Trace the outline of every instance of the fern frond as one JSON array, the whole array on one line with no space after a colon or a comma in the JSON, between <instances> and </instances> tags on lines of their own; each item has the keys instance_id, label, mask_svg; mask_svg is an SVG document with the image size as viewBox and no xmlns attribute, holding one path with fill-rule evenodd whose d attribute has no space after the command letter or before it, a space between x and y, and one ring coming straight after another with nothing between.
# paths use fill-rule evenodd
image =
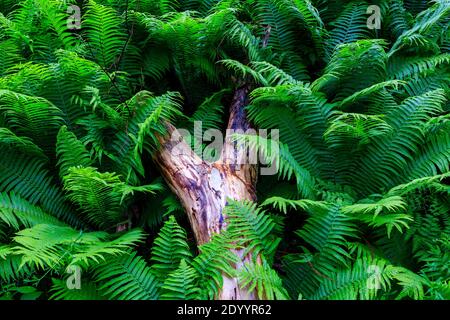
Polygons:
<instances>
[{"instance_id":1,"label":"fern frond","mask_svg":"<svg viewBox=\"0 0 450 320\"><path fill-rule=\"evenodd\" d=\"M68 198L79 206L84 213L87 221L103 228L109 228L114 225L119 223L124 220L121 204L122 196L122 188L124 184L117 175L109 173L99 173L95 168L89 167L73 167L68 169L68 173L64 178L64 187L68 192Z\"/></svg>"},{"instance_id":2,"label":"fern frond","mask_svg":"<svg viewBox=\"0 0 450 320\"><path fill-rule=\"evenodd\" d=\"M8 144L8 140L0 140L1 147L0 152L2 160L0 163L0 190L7 192L13 192L33 205L37 204L46 212L74 226L81 226L83 224L64 200L63 194L53 183L52 178L49 173L45 168L47 161L42 159L42 154L37 157L33 156L33 152L28 152L30 143L26 140L19 140L21 143L14 139L14 144ZM32 146L34 152L37 147ZM23 147L24 141L26 148ZM6 146L3 142L7 142Z\"/></svg>"},{"instance_id":3,"label":"fern frond","mask_svg":"<svg viewBox=\"0 0 450 320\"><path fill-rule=\"evenodd\" d=\"M27 228L40 224L52 224L58 226L64 226L65 224L56 218L43 211L40 207L33 205L24 199L12 193L9 194L1 192L0 195L0 219L12 228L18 231L22 225Z\"/></svg>"},{"instance_id":4,"label":"fern frond","mask_svg":"<svg viewBox=\"0 0 450 320\"><path fill-rule=\"evenodd\" d=\"M239 274L239 280L242 286L246 287L250 292L254 291L259 299L274 300L288 300L288 293L283 287L282 281L275 270L264 264L264 265L249 263L248 262Z\"/></svg>"},{"instance_id":5,"label":"fern frond","mask_svg":"<svg viewBox=\"0 0 450 320\"><path fill-rule=\"evenodd\" d=\"M181 260L191 261L192 256L188 244L187 245L186 233L177 223L174 216L170 216L162 228L154 242L152 249L151 261L153 262L152 267L153 272L160 278L162 279L166 278L168 274L178 268Z\"/></svg>"},{"instance_id":6,"label":"fern frond","mask_svg":"<svg viewBox=\"0 0 450 320\"><path fill-rule=\"evenodd\" d=\"M400 210L405 210L406 204L402 198L398 196L390 196L392 197L383 198L376 202L363 203L359 203L347 206L342 207L342 212L349 214L363 214L367 213L372 214L376 216L382 212L388 212Z\"/></svg>"},{"instance_id":7,"label":"fern frond","mask_svg":"<svg viewBox=\"0 0 450 320\"><path fill-rule=\"evenodd\" d=\"M351 218L342 213L340 209L340 205L333 205L328 211L322 212L315 212L315 214L308 218L306 223L303 227L295 233L316 250L311 262L315 270L324 275L328 275L334 272L336 266L348 266L348 262L350 257L346 249L346 242L352 238L358 238L358 230Z\"/></svg>"},{"instance_id":8,"label":"fern frond","mask_svg":"<svg viewBox=\"0 0 450 320\"><path fill-rule=\"evenodd\" d=\"M157 300L160 295L160 284L142 257L139 256L134 252L109 259L97 268L94 275L99 287L109 299L126 300Z\"/></svg>"},{"instance_id":9,"label":"fern frond","mask_svg":"<svg viewBox=\"0 0 450 320\"><path fill-rule=\"evenodd\" d=\"M1 245L0 248L0 278L4 284L11 283L22 279L26 279L30 277L30 275L34 273L35 269L30 266L21 264L21 257L18 255L14 255L13 252L12 246L5 246Z\"/></svg>"},{"instance_id":10,"label":"fern frond","mask_svg":"<svg viewBox=\"0 0 450 320\"><path fill-rule=\"evenodd\" d=\"M182 259L178 268L170 274L168 276L161 288L162 290L161 299L166 300L191 300L198 299L200 295L200 289L196 285L196 277L197 275L194 269L188 265L184 259Z\"/></svg>"},{"instance_id":11,"label":"fern frond","mask_svg":"<svg viewBox=\"0 0 450 320\"><path fill-rule=\"evenodd\" d=\"M234 244L230 243L229 238L226 234L215 234L209 242L199 246L199 255L194 258L192 262L192 267L194 268L198 275L197 283L201 291L201 297L212 299L217 295L223 284L223 274L224 274L230 277L234 276L236 272L233 266L239 262L239 257L231 250L234 248Z\"/></svg>"},{"instance_id":12,"label":"fern frond","mask_svg":"<svg viewBox=\"0 0 450 320\"><path fill-rule=\"evenodd\" d=\"M156 277L152 274L150 267L146 263L143 258L134 253L128 254L124 254L117 257L110 258L97 268L94 276L99 287L109 299L126 300L157 300L160 296L160 284Z\"/></svg>"},{"instance_id":13,"label":"fern frond","mask_svg":"<svg viewBox=\"0 0 450 320\"><path fill-rule=\"evenodd\" d=\"M59 131L57 138L56 151L58 159L58 164L60 167L60 177L63 177L69 173L69 168L78 166L85 167L90 167L93 163L88 152L85 147L77 138L72 132L68 131L67 126L62 126Z\"/></svg>"},{"instance_id":14,"label":"fern frond","mask_svg":"<svg viewBox=\"0 0 450 320\"><path fill-rule=\"evenodd\" d=\"M89 1L88 10L84 17L82 27L85 31L86 35L89 40L89 45L92 49L93 59L96 59L101 66L108 70L115 66L123 48L126 43L126 34L121 27L122 21L113 8L98 4L92 0Z\"/></svg>"},{"instance_id":15,"label":"fern frond","mask_svg":"<svg viewBox=\"0 0 450 320\"><path fill-rule=\"evenodd\" d=\"M367 26L367 17L366 13L368 5L364 3L355 1L353 2L347 3L344 9L338 18L329 24L334 28L329 33L329 39L326 40L327 53L330 58L333 52L338 46L342 44L355 42L355 41L369 38L370 34L370 30Z\"/></svg>"},{"instance_id":16,"label":"fern frond","mask_svg":"<svg viewBox=\"0 0 450 320\"><path fill-rule=\"evenodd\" d=\"M264 164L271 165L271 170L275 167L276 172L279 177L285 179L291 179L292 176L295 176L299 193L308 198L314 198L313 191L312 191L315 183L311 173L299 164L290 152L287 146L279 142L274 140L252 135L243 135L235 134L231 137L239 144L244 144L244 146L249 146L250 149L256 152L261 152L264 162Z\"/></svg>"},{"instance_id":17,"label":"fern frond","mask_svg":"<svg viewBox=\"0 0 450 320\"><path fill-rule=\"evenodd\" d=\"M21 255L21 266L26 265L38 268L43 268L47 267L54 268L62 266L65 263L97 263L109 255L115 255L123 253L131 246L141 241L143 236L142 232L138 230L134 230L121 236L113 240L107 242L108 234L103 232L93 232L87 233L79 232L69 227L43 224L39 224L30 228L19 231L13 239L16 243L13 248L14 254Z\"/></svg>"},{"instance_id":18,"label":"fern frond","mask_svg":"<svg viewBox=\"0 0 450 320\"><path fill-rule=\"evenodd\" d=\"M353 265L351 269L345 269L337 272L331 275L330 279L324 279L317 291L311 298L315 300L325 299L336 300L356 300L357 298L365 300L375 299L379 293L379 289L387 289L390 284L390 271L384 260L378 260L369 261L362 259L358 259Z\"/></svg>"},{"instance_id":19,"label":"fern frond","mask_svg":"<svg viewBox=\"0 0 450 320\"><path fill-rule=\"evenodd\" d=\"M0 111L6 118L6 122L11 129L20 134L31 138L38 145L47 151L51 149L54 142L58 128L62 125L62 114L60 110L46 99L35 97L25 95L7 90L0 90Z\"/></svg>"},{"instance_id":20,"label":"fern frond","mask_svg":"<svg viewBox=\"0 0 450 320\"><path fill-rule=\"evenodd\" d=\"M300 209L307 211L326 210L328 209L328 205L326 202L320 201L306 200L308 199L296 200L287 199L280 197L272 197L265 200L262 204L262 206L271 206L277 209L286 214L289 207L295 210Z\"/></svg>"},{"instance_id":21,"label":"fern frond","mask_svg":"<svg viewBox=\"0 0 450 320\"><path fill-rule=\"evenodd\" d=\"M224 217L227 222L227 232L230 237L238 248L244 248L243 257L252 252L255 258L260 254L269 259L271 259L280 241L280 239L271 234L275 224L267 214L256 206L256 204L246 201L240 202L228 199L227 204L223 210Z\"/></svg>"}]
</instances>

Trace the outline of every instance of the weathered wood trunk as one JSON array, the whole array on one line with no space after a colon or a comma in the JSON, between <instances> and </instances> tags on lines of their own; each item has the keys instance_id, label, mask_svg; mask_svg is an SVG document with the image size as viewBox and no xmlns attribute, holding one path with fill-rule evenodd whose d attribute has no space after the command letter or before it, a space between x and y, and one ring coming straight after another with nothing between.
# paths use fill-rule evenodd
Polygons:
<instances>
[{"instance_id":1,"label":"weathered wood trunk","mask_svg":"<svg viewBox=\"0 0 450 320\"><path fill-rule=\"evenodd\" d=\"M227 218L222 214L227 199L256 201L256 195L255 188L257 176L257 169L255 165L242 163L246 156L246 148L237 148L231 140L230 134L226 134L224 146L220 159L213 163L207 163L197 156L189 146L184 142L179 134L172 125L167 124L168 134L164 137L158 138L161 146L155 157L155 161L159 166L163 176L170 187L180 200L187 214L198 245L208 242L213 234L222 232L227 224ZM245 131L251 128L246 118L244 108L248 103L249 86L244 86L236 90L230 109L230 115L228 129ZM255 299L254 294L239 286L237 279L224 276L222 289L217 298L225 300L243 299L247 300ZM234 253L239 256L242 262L234 267L239 270L250 257L242 255L242 250L235 250Z\"/></svg>"}]
</instances>

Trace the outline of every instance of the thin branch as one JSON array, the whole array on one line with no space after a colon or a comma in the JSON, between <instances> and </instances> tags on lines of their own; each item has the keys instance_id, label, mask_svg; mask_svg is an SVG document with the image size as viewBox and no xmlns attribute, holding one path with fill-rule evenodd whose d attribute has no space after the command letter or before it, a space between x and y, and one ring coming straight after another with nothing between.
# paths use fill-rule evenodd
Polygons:
<instances>
[{"instance_id":1,"label":"thin branch","mask_svg":"<svg viewBox=\"0 0 450 320\"><path fill-rule=\"evenodd\" d=\"M115 88L119 96L121 103L124 103L127 109L129 117L130 115L131 117L131 110L126 101L120 90L120 89L115 82L115 81L104 67L97 63L101 70L106 74L114 88ZM95 63L95 55L93 52L92 48L89 43L89 42L84 39L81 35L77 35L80 40L85 44L86 44L89 50L91 56Z\"/></svg>"}]
</instances>

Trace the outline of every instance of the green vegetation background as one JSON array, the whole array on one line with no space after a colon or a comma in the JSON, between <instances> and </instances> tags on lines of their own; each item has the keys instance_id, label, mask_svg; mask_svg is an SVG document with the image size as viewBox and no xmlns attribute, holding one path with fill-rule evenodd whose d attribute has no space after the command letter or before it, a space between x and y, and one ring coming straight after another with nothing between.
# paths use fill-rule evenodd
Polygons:
<instances>
[{"instance_id":1,"label":"green vegetation background","mask_svg":"<svg viewBox=\"0 0 450 320\"><path fill-rule=\"evenodd\" d=\"M235 276L261 299L450 299L449 274L449 180L450 144L449 101L450 63L450 1L400 0L355 1L295 0L184 0L74 1L52 0L0 0L0 298L5 299L213 299L221 288L222 272ZM158 148L153 135L163 130L163 120L190 130L197 119L203 121L203 129L224 129L228 107L236 84L232 79L241 79L256 84L246 114L257 128L280 129L279 176L261 176L258 183L258 203L232 202L225 209L230 221L228 231L197 249L181 206L158 173L150 155ZM263 264L249 263L238 275L232 267L237 258L227 249L242 246L260 253ZM369 5L376 5L380 8L381 30L371 30L367 25ZM77 12L68 5L77 5L81 10L81 28L68 29L68 19ZM262 150L269 161L275 158L262 142L243 136ZM81 269L81 289L69 289L75 271ZM261 38L270 26L269 45L261 47Z\"/></svg>"}]
</instances>

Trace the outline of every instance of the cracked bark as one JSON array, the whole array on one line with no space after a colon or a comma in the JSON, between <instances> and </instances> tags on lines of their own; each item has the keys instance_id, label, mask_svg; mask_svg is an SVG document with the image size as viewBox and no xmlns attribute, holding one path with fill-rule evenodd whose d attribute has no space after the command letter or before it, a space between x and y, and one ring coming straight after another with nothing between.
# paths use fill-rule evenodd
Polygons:
<instances>
[{"instance_id":1,"label":"cracked bark","mask_svg":"<svg viewBox=\"0 0 450 320\"><path fill-rule=\"evenodd\" d=\"M208 242L213 234L222 232L226 227L228 218L223 216L223 210L227 199L256 201L256 191L257 169L255 165L243 164L240 160L246 156L246 148L238 147L232 142L229 134L226 135L224 145L220 159L213 163L207 163L197 156L194 152L182 139L175 127L167 123L167 135L158 138L161 145L159 150L155 155L155 161L158 165L163 176L173 192L177 195L186 212L198 245ZM230 115L228 125L228 129L245 131L251 128L245 114L244 108L248 103L249 86L245 85L236 90L230 108ZM216 299L227 300L255 299L255 295L244 288L240 287L237 279L224 276L222 289ZM237 270L243 267L243 263L249 261L250 255L244 257L241 250L234 250L234 253L243 261L234 266Z\"/></svg>"}]
</instances>

